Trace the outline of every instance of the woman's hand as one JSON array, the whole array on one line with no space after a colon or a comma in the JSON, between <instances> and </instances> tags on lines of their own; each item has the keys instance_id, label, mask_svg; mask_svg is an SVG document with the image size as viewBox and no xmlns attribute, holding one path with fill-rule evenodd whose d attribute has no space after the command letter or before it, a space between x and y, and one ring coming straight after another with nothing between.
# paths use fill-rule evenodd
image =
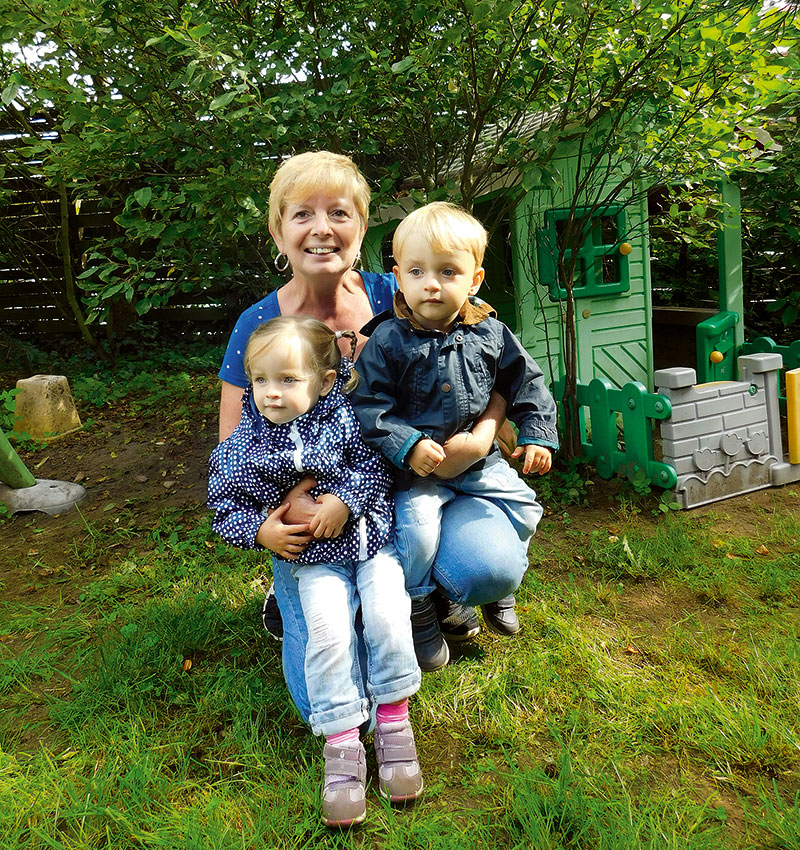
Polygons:
<instances>
[{"instance_id":1,"label":"woman's hand","mask_svg":"<svg viewBox=\"0 0 800 850\"><path fill-rule=\"evenodd\" d=\"M338 537L347 521L350 515L350 510L346 504L335 495L328 493L320 496L317 500L317 512L309 524L309 530L316 539L323 538Z\"/></svg>"},{"instance_id":2,"label":"woman's hand","mask_svg":"<svg viewBox=\"0 0 800 850\"><path fill-rule=\"evenodd\" d=\"M256 537L256 543L272 551L284 560L294 560L303 552L312 538L307 524L284 524L283 520L289 508L289 503L284 503L273 511L269 515L259 528Z\"/></svg>"},{"instance_id":3,"label":"woman's hand","mask_svg":"<svg viewBox=\"0 0 800 850\"><path fill-rule=\"evenodd\" d=\"M443 479L450 479L459 475L487 454L492 444L490 440L487 448L485 439L470 432L462 432L455 435L446 441L442 447L445 453L445 459L432 471L435 477Z\"/></svg>"},{"instance_id":4,"label":"woman's hand","mask_svg":"<svg viewBox=\"0 0 800 850\"><path fill-rule=\"evenodd\" d=\"M445 451L443 447L434 441L428 438L424 438L415 445L410 454L408 463L411 469L419 476L425 477L432 473L446 458Z\"/></svg>"},{"instance_id":5,"label":"woman's hand","mask_svg":"<svg viewBox=\"0 0 800 850\"><path fill-rule=\"evenodd\" d=\"M283 500L289 507L283 518L285 523L294 524L310 524L317 512L319 505L315 499L308 493L318 483L313 476L306 476L287 493Z\"/></svg>"},{"instance_id":6,"label":"woman's hand","mask_svg":"<svg viewBox=\"0 0 800 850\"><path fill-rule=\"evenodd\" d=\"M523 463L523 474L527 474L530 472L537 472L541 475L549 471L552 465L552 451L548 448L543 446L528 444L530 445L517 446L512 453L511 457L515 458L519 457L524 453L525 457Z\"/></svg>"},{"instance_id":7,"label":"woman's hand","mask_svg":"<svg viewBox=\"0 0 800 850\"><path fill-rule=\"evenodd\" d=\"M471 431L457 434L446 441L443 447L447 457L436 469L434 475L439 478L448 479L456 477L489 453L496 437L508 457L516 446L516 439L513 429L505 418L506 402L499 393L493 392L486 410L475 423ZM505 446L510 440L510 446Z\"/></svg>"}]
</instances>

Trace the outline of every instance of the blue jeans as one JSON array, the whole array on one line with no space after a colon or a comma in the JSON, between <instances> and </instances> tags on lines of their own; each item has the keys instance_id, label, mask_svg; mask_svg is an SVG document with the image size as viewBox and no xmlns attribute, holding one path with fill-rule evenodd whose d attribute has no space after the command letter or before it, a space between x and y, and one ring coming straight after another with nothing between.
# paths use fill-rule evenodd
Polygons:
<instances>
[{"instance_id":1,"label":"blue jeans","mask_svg":"<svg viewBox=\"0 0 800 850\"><path fill-rule=\"evenodd\" d=\"M418 691L421 678L413 647L410 622L410 599L405 591L403 573L393 547L388 544L368 561L310 565L290 565L290 572L295 579L307 635L304 670L309 709L308 720L315 734L329 735L359 726L370 719L370 705L397 702ZM362 627L357 634L354 624L360 604ZM358 652L361 641L367 657Z\"/></svg>"},{"instance_id":2,"label":"blue jeans","mask_svg":"<svg viewBox=\"0 0 800 850\"><path fill-rule=\"evenodd\" d=\"M407 490L397 491L395 495L395 543L406 577L406 587L412 599L428 596L440 582L449 596L447 582L437 581L435 562L440 546L443 512L460 495L491 503L503 511L517 538L505 542L514 550L513 559L523 573L527 567L527 548L543 512L534 493L504 459L483 468L443 481L432 476L422 479ZM471 542L487 532L495 541L501 533L510 534L507 524L493 535L488 523L478 522L471 526L465 526L464 534Z\"/></svg>"},{"instance_id":3,"label":"blue jeans","mask_svg":"<svg viewBox=\"0 0 800 850\"><path fill-rule=\"evenodd\" d=\"M451 600L468 605L477 605L498 600L512 593L519 587L527 567L527 557L521 558L521 542L505 511L491 500L458 495L442 509L439 549L433 567L433 580ZM305 674L305 653L308 634L299 595L298 583L292 572L292 563L273 557L273 579L284 628L282 651L283 672L292 699L303 720L308 723L311 711ZM356 683L360 698L370 699L366 677L365 642L360 638L358 643L362 681ZM358 636L360 617L356 617L356 632Z\"/></svg>"}]
</instances>

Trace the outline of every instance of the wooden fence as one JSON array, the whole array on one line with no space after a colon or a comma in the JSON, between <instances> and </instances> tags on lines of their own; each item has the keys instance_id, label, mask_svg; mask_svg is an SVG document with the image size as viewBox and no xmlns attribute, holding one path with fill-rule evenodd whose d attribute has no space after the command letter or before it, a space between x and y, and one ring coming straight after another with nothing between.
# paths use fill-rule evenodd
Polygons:
<instances>
[{"instance_id":1,"label":"wooden fence","mask_svg":"<svg viewBox=\"0 0 800 850\"><path fill-rule=\"evenodd\" d=\"M78 335L80 331L71 302L82 294L75 283L72 287L65 271L65 262L70 263L73 279L83 270L82 261L90 247L121 232L113 217L117 214L102 198L76 198L67 187L50 187L38 168L40 164L25 155L24 149L33 134L42 138L58 138L48 115L17 115L9 108L0 118L0 289L0 334L24 339L36 343L64 335ZM199 333L208 338L225 338L240 310L255 299L250 294L238 295L222 282L200 292L177 293L169 305L149 311L141 321L159 326L168 325L170 334Z\"/></svg>"}]
</instances>

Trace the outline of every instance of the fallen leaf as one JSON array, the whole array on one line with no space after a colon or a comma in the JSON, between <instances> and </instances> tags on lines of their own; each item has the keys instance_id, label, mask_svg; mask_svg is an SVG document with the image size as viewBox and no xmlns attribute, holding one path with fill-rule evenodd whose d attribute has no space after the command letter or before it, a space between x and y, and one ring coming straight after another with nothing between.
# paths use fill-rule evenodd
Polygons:
<instances>
[{"instance_id":1,"label":"fallen leaf","mask_svg":"<svg viewBox=\"0 0 800 850\"><path fill-rule=\"evenodd\" d=\"M724 556L728 559L735 560L739 560L740 556L735 555L729 552Z\"/></svg>"},{"instance_id":2,"label":"fallen leaf","mask_svg":"<svg viewBox=\"0 0 800 850\"><path fill-rule=\"evenodd\" d=\"M630 644L625 647L625 652L629 654L640 654L639 650L632 645Z\"/></svg>"},{"instance_id":3,"label":"fallen leaf","mask_svg":"<svg viewBox=\"0 0 800 850\"><path fill-rule=\"evenodd\" d=\"M717 538L717 539L712 540L712 546L715 548L719 549L725 547L725 543L726 542L721 539Z\"/></svg>"},{"instance_id":4,"label":"fallen leaf","mask_svg":"<svg viewBox=\"0 0 800 850\"><path fill-rule=\"evenodd\" d=\"M755 550L756 554L763 555L768 555L769 551L767 547L763 544L760 544Z\"/></svg>"},{"instance_id":5,"label":"fallen leaf","mask_svg":"<svg viewBox=\"0 0 800 850\"><path fill-rule=\"evenodd\" d=\"M184 672L188 672L192 667L192 661L190 658L186 658L183 663L183 668Z\"/></svg>"}]
</instances>

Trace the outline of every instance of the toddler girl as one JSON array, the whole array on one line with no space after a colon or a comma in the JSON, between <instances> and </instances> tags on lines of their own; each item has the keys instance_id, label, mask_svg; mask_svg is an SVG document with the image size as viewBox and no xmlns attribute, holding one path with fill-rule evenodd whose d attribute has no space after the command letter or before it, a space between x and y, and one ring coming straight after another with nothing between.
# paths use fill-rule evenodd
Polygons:
<instances>
[{"instance_id":1,"label":"toddler girl","mask_svg":"<svg viewBox=\"0 0 800 850\"><path fill-rule=\"evenodd\" d=\"M374 739L381 795L393 801L413 800L422 793L423 783L408 713L408 698L421 684L410 629L410 602L404 586L403 573L390 542L393 523L391 481L381 455L364 444L349 400L343 395L358 383L347 358L341 358L336 339L347 336L355 353L354 332L333 333L323 322L303 317L278 317L257 328L249 339L243 362L250 384L244 395L241 424L210 456L209 505L215 512L213 527L227 541L242 548L267 549L293 566L308 632L305 662L312 732L326 736L321 820L328 826L346 827L364 821L366 763L358 726L369 720L371 703L378 705ZM318 484L311 491L319 506L308 526L281 522L290 506L281 500L294 485L311 475ZM360 603L368 657L366 677L362 677L353 622Z\"/></svg>"}]
</instances>

